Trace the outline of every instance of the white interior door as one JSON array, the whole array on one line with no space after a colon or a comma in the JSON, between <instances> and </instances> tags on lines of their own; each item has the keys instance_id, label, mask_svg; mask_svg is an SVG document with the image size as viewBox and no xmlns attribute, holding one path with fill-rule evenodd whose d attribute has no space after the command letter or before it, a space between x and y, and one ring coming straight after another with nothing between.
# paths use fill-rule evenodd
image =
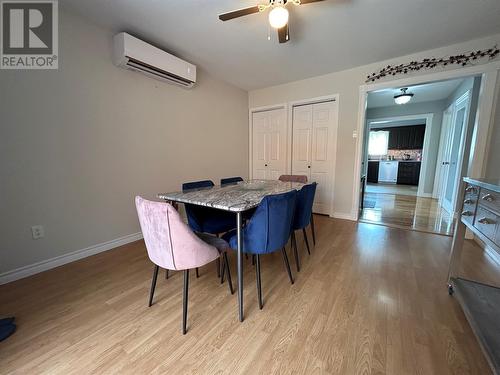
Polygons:
<instances>
[{"instance_id":1,"label":"white interior door","mask_svg":"<svg viewBox=\"0 0 500 375\"><path fill-rule=\"evenodd\" d=\"M278 179L279 175L286 174L286 111L282 108L273 110L252 113L252 178L257 179Z\"/></svg>"},{"instance_id":2,"label":"white interior door","mask_svg":"<svg viewBox=\"0 0 500 375\"><path fill-rule=\"evenodd\" d=\"M467 94L457 100L453 108L453 112L451 126L447 133L445 141L442 164L443 176L441 191L441 206L451 214L455 211L457 193L458 189L464 149L465 144L466 126L465 127L468 116L469 95Z\"/></svg>"},{"instance_id":3,"label":"white interior door","mask_svg":"<svg viewBox=\"0 0 500 375\"><path fill-rule=\"evenodd\" d=\"M292 155L292 175L306 175L310 180L311 174L312 150L313 114L313 105L302 105L293 108Z\"/></svg>"},{"instance_id":4,"label":"white interior door","mask_svg":"<svg viewBox=\"0 0 500 375\"><path fill-rule=\"evenodd\" d=\"M436 165L435 186L435 191L433 197L438 198L438 201L441 206L443 205L442 200L442 191L445 184L446 176L448 169L446 164L444 160L445 156L445 149L448 143L448 138L450 133L452 121L453 113L453 104L446 109L443 113L442 125L440 135L440 140L438 152L438 156Z\"/></svg>"},{"instance_id":5,"label":"white interior door","mask_svg":"<svg viewBox=\"0 0 500 375\"><path fill-rule=\"evenodd\" d=\"M326 102L296 106L293 111L292 174L306 175L309 181L318 183L313 209L314 212L328 215L332 214L333 189L333 171L335 159L336 147L337 115L337 104L335 100Z\"/></svg>"}]
</instances>

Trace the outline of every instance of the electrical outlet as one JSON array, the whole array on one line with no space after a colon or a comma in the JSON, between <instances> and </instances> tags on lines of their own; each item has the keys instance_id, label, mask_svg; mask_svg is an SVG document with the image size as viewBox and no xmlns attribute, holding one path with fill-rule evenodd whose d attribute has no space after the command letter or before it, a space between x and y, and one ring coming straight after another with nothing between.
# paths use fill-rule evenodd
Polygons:
<instances>
[{"instance_id":1,"label":"electrical outlet","mask_svg":"<svg viewBox=\"0 0 500 375\"><path fill-rule=\"evenodd\" d=\"M43 238L45 234L44 229L42 225L36 225L31 227L32 234L32 238L35 240L38 239Z\"/></svg>"}]
</instances>

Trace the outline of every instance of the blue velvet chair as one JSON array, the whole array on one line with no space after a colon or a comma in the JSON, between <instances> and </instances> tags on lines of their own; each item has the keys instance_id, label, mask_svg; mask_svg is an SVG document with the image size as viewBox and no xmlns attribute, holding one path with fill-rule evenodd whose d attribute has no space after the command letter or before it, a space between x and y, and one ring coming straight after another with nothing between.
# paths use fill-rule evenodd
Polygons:
<instances>
[{"instance_id":1,"label":"blue velvet chair","mask_svg":"<svg viewBox=\"0 0 500 375\"><path fill-rule=\"evenodd\" d=\"M300 272L300 264L297 247L297 243L295 235L295 230L302 230L304 237L308 253L310 256L310 251L306 228L310 223L312 226L312 210L317 184L318 183L314 182L303 186L297 195L296 209L295 210L292 226L292 245L294 249L297 271Z\"/></svg>"},{"instance_id":2,"label":"blue velvet chair","mask_svg":"<svg viewBox=\"0 0 500 375\"><path fill-rule=\"evenodd\" d=\"M236 227L236 214L216 209L194 205L186 204L185 205L188 223L192 230L196 232L213 234L218 235L233 229ZM202 180L204 181L189 182L182 185L183 192L195 189L210 188L214 186L213 182L209 180Z\"/></svg>"},{"instance_id":3,"label":"blue velvet chair","mask_svg":"<svg viewBox=\"0 0 500 375\"><path fill-rule=\"evenodd\" d=\"M227 185L230 184L236 184L239 182L244 181L242 177L232 177L228 178L222 178L220 182L221 186Z\"/></svg>"},{"instance_id":4,"label":"blue velvet chair","mask_svg":"<svg viewBox=\"0 0 500 375\"><path fill-rule=\"evenodd\" d=\"M243 239L243 252L255 255L256 261L256 274L259 308L262 309L263 305L261 284L260 255L266 254L281 250L285 265L291 284L295 283L294 282L285 248L285 246L290 238L291 228L295 207L297 192L293 191L286 193L267 196L263 199L253 215L245 226L242 231ZM235 231L227 232L224 238L229 242L231 249L237 249L237 235Z\"/></svg>"},{"instance_id":5,"label":"blue velvet chair","mask_svg":"<svg viewBox=\"0 0 500 375\"><path fill-rule=\"evenodd\" d=\"M208 233L218 236L222 233L228 232L236 227L236 214L216 209L189 204L185 204L186 213L189 225L193 231L201 233ZM204 180L199 181L183 183L182 188L183 192L196 189L210 188L214 186L213 180ZM217 259L217 273L218 277L221 277L221 283L225 280L221 275L221 268L225 266ZM199 272L196 268L196 276L199 277Z\"/></svg>"}]
</instances>

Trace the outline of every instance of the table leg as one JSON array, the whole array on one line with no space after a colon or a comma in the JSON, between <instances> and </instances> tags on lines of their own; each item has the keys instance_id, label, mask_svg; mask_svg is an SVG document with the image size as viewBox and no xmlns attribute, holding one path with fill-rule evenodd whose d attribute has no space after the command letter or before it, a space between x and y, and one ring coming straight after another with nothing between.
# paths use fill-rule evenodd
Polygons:
<instances>
[{"instance_id":1,"label":"table leg","mask_svg":"<svg viewBox=\"0 0 500 375\"><path fill-rule=\"evenodd\" d=\"M244 319L243 310L243 259L242 255L243 251L242 246L242 216L241 212L237 212L236 218L237 222L236 221L237 233L237 261L238 295L239 315L239 319L242 323Z\"/></svg>"}]
</instances>

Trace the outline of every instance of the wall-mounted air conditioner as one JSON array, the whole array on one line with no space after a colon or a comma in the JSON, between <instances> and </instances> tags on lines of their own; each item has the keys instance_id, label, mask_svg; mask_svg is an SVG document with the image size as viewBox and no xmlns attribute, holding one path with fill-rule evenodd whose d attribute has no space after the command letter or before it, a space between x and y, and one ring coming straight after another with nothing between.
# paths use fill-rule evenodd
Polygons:
<instances>
[{"instance_id":1,"label":"wall-mounted air conditioner","mask_svg":"<svg viewBox=\"0 0 500 375\"><path fill-rule=\"evenodd\" d=\"M143 73L153 78L175 84L183 87L190 88L196 83L196 66L185 61L126 33L122 32L114 36L114 62L117 66L129 69Z\"/></svg>"}]
</instances>

